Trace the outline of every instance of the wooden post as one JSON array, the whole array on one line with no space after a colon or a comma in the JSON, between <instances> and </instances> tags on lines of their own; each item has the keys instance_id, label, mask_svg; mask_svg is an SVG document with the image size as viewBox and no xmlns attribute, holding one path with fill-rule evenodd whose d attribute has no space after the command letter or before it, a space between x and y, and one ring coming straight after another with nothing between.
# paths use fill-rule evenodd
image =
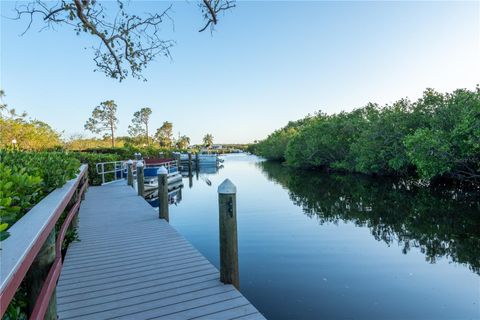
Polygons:
<instances>
[{"instance_id":1,"label":"wooden post","mask_svg":"<svg viewBox=\"0 0 480 320\"><path fill-rule=\"evenodd\" d=\"M144 166L142 161L140 160L138 160L136 165L137 177L137 187L138 195L143 197L144 195Z\"/></svg>"},{"instance_id":2,"label":"wooden post","mask_svg":"<svg viewBox=\"0 0 480 320\"><path fill-rule=\"evenodd\" d=\"M33 310L34 306L42 288L43 284L56 257L55 246L55 229L53 229L45 241L37 256L33 262L27 274L26 280L27 292L28 309L29 315ZM57 320L57 315L56 292L54 291L50 300L49 305L44 318L46 320Z\"/></svg>"},{"instance_id":3,"label":"wooden post","mask_svg":"<svg viewBox=\"0 0 480 320\"><path fill-rule=\"evenodd\" d=\"M169 215L168 192L168 171L163 165L157 170L158 178L158 190L159 212L159 219L165 219L168 223L169 219Z\"/></svg>"},{"instance_id":4,"label":"wooden post","mask_svg":"<svg viewBox=\"0 0 480 320\"><path fill-rule=\"evenodd\" d=\"M233 284L238 290L239 286L238 253L237 236L236 209L236 187L228 178L218 187L219 201L219 216L220 238L220 281L226 284Z\"/></svg>"},{"instance_id":5,"label":"wooden post","mask_svg":"<svg viewBox=\"0 0 480 320\"><path fill-rule=\"evenodd\" d=\"M128 185L133 187L133 172L132 168L133 162L132 160L128 160L127 165L127 183Z\"/></svg>"},{"instance_id":6,"label":"wooden post","mask_svg":"<svg viewBox=\"0 0 480 320\"><path fill-rule=\"evenodd\" d=\"M188 154L188 167L189 177L193 176L192 175L192 155L190 151Z\"/></svg>"},{"instance_id":7,"label":"wooden post","mask_svg":"<svg viewBox=\"0 0 480 320\"><path fill-rule=\"evenodd\" d=\"M178 171L181 171L181 154L178 152L174 154L174 157L177 161L177 167Z\"/></svg>"},{"instance_id":8,"label":"wooden post","mask_svg":"<svg viewBox=\"0 0 480 320\"><path fill-rule=\"evenodd\" d=\"M83 179L81 180L83 181L82 185L86 183L88 183L88 169ZM85 200L85 195L87 191L88 185L87 187L84 191L81 196L81 200Z\"/></svg>"}]
</instances>

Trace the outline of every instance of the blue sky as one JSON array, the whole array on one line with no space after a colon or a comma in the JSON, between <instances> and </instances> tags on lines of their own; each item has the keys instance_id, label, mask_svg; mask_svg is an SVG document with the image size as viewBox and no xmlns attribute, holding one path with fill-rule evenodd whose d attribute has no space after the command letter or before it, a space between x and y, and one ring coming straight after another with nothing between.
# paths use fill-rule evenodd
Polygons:
<instances>
[{"instance_id":1,"label":"blue sky","mask_svg":"<svg viewBox=\"0 0 480 320\"><path fill-rule=\"evenodd\" d=\"M67 26L39 32L42 23L37 23L23 36L19 36L27 21L12 21L4 17L13 15L14 2L1 1L1 57L0 85L7 93L6 102L12 107L27 111L30 116L47 122L68 137L72 134L84 133L83 126L94 107L104 100L113 99L118 103L120 121L117 135L125 135L133 113L145 105L153 109L151 128L159 127L164 120L173 122L175 131L190 136L193 143L199 143L205 133L212 133L217 143L242 143L260 139L288 122L319 110L332 113L363 106L368 102L388 103L403 97L417 99L425 88L432 87L441 91L450 91L459 88L474 88L480 81L480 2L291 2L287 1L237 2L237 8L222 16L215 32L197 33L203 22L195 2L174 1L172 16L176 26L166 23L164 28L165 38L176 40L177 44L172 50L173 59L159 59L151 63L145 74L147 82L131 79L120 83L93 71L92 52L87 48L98 41L88 36L77 36ZM137 12L159 11L167 7L171 2L135 2L129 4Z\"/></svg>"}]
</instances>

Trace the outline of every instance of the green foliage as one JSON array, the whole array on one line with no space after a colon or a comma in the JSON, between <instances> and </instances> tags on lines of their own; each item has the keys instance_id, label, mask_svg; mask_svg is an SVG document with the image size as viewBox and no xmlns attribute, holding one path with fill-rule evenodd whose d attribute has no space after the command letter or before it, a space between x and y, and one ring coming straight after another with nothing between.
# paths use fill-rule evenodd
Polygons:
<instances>
[{"instance_id":1,"label":"green foliage","mask_svg":"<svg viewBox=\"0 0 480 320\"><path fill-rule=\"evenodd\" d=\"M158 142L161 147L167 147L165 148L172 147L173 145L173 125L171 122L165 121L160 128L158 128L155 134L155 138Z\"/></svg>"},{"instance_id":2,"label":"green foliage","mask_svg":"<svg viewBox=\"0 0 480 320\"><path fill-rule=\"evenodd\" d=\"M26 287L25 283L22 283L8 306L2 319L3 320L28 320L27 313L27 298Z\"/></svg>"},{"instance_id":3,"label":"green foliage","mask_svg":"<svg viewBox=\"0 0 480 320\"><path fill-rule=\"evenodd\" d=\"M249 148L249 151L259 155L267 159L272 160L285 160L285 156L288 143L289 144L290 140L294 139L300 127L307 124L309 117L298 121L293 121L289 122L286 126L276 131L271 134L265 139L257 143ZM300 148L301 142L297 140L295 144L295 149ZM298 149L299 153L302 150Z\"/></svg>"},{"instance_id":4,"label":"green foliage","mask_svg":"<svg viewBox=\"0 0 480 320\"><path fill-rule=\"evenodd\" d=\"M410 159L417 169L421 177L428 179L438 176L448 175L458 179L478 182L480 178L480 90L478 86L475 92L464 90L458 90L450 94L446 94L440 97L438 93L430 91L425 94L424 100L429 101L435 99L436 103L427 127L419 129L405 139L405 145Z\"/></svg>"},{"instance_id":5,"label":"green foliage","mask_svg":"<svg viewBox=\"0 0 480 320\"><path fill-rule=\"evenodd\" d=\"M478 86L475 91L461 90L443 94L427 88L422 98L413 103L406 99L402 99L392 104L381 107L376 104L369 104L365 107L348 113L344 112L332 115L319 114L301 121L295 126L289 125L273 133L252 147L253 152L268 159L285 160L291 166L384 175L408 175L416 172L420 178L427 180L442 178L453 178L478 183L480 179L480 90Z\"/></svg>"},{"instance_id":6,"label":"green foliage","mask_svg":"<svg viewBox=\"0 0 480 320\"><path fill-rule=\"evenodd\" d=\"M70 153L58 152L23 152L11 150L0 150L0 241L8 237L8 228L21 218L35 205L53 190L64 185L69 180L75 177L81 163ZM26 303L25 286L23 282L5 312L4 319L26 319ZM67 242L74 238L75 230L71 229L67 235ZM60 224L65 217L67 210L61 217ZM58 223L55 228L60 229Z\"/></svg>"},{"instance_id":7,"label":"green foliage","mask_svg":"<svg viewBox=\"0 0 480 320\"><path fill-rule=\"evenodd\" d=\"M6 236L6 232L7 228L24 215L38 200L41 196L42 192L42 179L38 176L29 175L25 172L25 168L9 167L6 166L2 163L0 163L0 222L1 220L0 240L3 240Z\"/></svg>"},{"instance_id":8,"label":"green foliage","mask_svg":"<svg viewBox=\"0 0 480 320\"><path fill-rule=\"evenodd\" d=\"M138 111L133 114L132 123L128 128L129 134L134 137L145 137L146 144L149 145L149 120L153 110L147 107L146 108L142 108Z\"/></svg>"},{"instance_id":9,"label":"green foliage","mask_svg":"<svg viewBox=\"0 0 480 320\"><path fill-rule=\"evenodd\" d=\"M206 134L203 138L203 143L205 147L209 147L213 146L213 135L211 134Z\"/></svg>"},{"instance_id":10,"label":"green foliage","mask_svg":"<svg viewBox=\"0 0 480 320\"><path fill-rule=\"evenodd\" d=\"M313 167L324 168L343 167L348 155L350 145L358 135L360 131L360 127L359 123L363 123L362 112L357 110L351 113L341 113L337 115L328 116L324 114L318 114L307 123L301 127L295 140L288 143L285 155L287 163L297 167ZM293 142L303 141L299 147L294 147Z\"/></svg>"},{"instance_id":11,"label":"green foliage","mask_svg":"<svg viewBox=\"0 0 480 320\"><path fill-rule=\"evenodd\" d=\"M0 238L3 239L8 236L7 231L8 227L18 220L46 195L55 189L62 186L69 180L75 177L81 163L70 154L59 152L24 152L9 150L0 150Z\"/></svg>"},{"instance_id":12,"label":"green foliage","mask_svg":"<svg viewBox=\"0 0 480 320\"><path fill-rule=\"evenodd\" d=\"M71 153L61 152L24 152L9 150L0 150L0 157L1 163L8 167L19 168L16 170L24 170L28 175L37 176L42 179L42 190L44 193L48 193L55 189L64 185L69 180L75 177L79 170L80 162L74 158Z\"/></svg>"},{"instance_id":13,"label":"green foliage","mask_svg":"<svg viewBox=\"0 0 480 320\"><path fill-rule=\"evenodd\" d=\"M0 117L0 148L12 148L24 150L44 150L56 147L61 145L60 135L47 124L43 122L35 120L28 120L22 117L13 117L9 118L5 117ZM13 141L17 142L14 144L11 142Z\"/></svg>"},{"instance_id":14,"label":"green foliage","mask_svg":"<svg viewBox=\"0 0 480 320\"><path fill-rule=\"evenodd\" d=\"M184 135L183 135L179 137L177 141L177 148L182 149L187 149L189 147L190 143L190 138L188 136Z\"/></svg>"}]
</instances>

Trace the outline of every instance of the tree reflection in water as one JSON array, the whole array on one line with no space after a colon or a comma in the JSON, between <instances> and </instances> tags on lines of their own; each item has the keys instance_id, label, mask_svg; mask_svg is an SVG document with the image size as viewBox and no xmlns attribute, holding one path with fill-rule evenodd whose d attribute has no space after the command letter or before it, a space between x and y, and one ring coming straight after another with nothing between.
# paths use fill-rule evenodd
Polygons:
<instances>
[{"instance_id":1,"label":"tree reflection in water","mask_svg":"<svg viewBox=\"0 0 480 320\"><path fill-rule=\"evenodd\" d=\"M309 171L301 171L288 168L276 162L258 162L258 165L269 180L278 183L288 190L292 202L302 208L305 214L312 218L314 217L321 223L351 222L360 227L368 227L376 240L384 242L388 245L396 243L401 247L404 254L408 253L411 248L418 248L430 263L435 263L438 258L447 257L450 261L466 265L474 272L480 275L480 198L477 192L463 190L457 187L442 187L428 188L410 180L358 175L327 174Z\"/></svg>"}]
</instances>

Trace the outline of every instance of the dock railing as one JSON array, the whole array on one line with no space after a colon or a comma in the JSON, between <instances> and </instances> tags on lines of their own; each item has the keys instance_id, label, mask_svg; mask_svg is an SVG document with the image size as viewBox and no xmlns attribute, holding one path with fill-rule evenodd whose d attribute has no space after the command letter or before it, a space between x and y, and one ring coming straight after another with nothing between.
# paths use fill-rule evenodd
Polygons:
<instances>
[{"instance_id":1,"label":"dock railing","mask_svg":"<svg viewBox=\"0 0 480 320\"><path fill-rule=\"evenodd\" d=\"M102 177L102 184L108 183L127 178L127 160L120 161L116 161L96 163L96 173ZM172 159L167 159L166 161L162 161L158 159L145 159L143 160L134 160L132 163L132 172L133 176L136 176L136 165L137 161L142 161L146 167L154 167L165 166L170 173L173 168L177 168L177 161Z\"/></svg>"},{"instance_id":2,"label":"dock railing","mask_svg":"<svg viewBox=\"0 0 480 320\"><path fill-rule=\"evenodd\" d=\"M0 285L0 318L2 318L23 281L27 281L27 292L29 315L28 319L56 319L56 301L55 290L62 266L62 246L71 224L76 224L75 220L88 183L88 166L83 164L77 177L67 182L64 186L53 191L43 199L7 230L11 236L1 242ZM63 223L57 227L60 217L64 217Z\"/></svg>"},{"instance_id":3,"label":"dock railing","mask_svg":"<svg viewBox=\"0 0 480 320\"><path fill-rule=\"evenodd\" d=\"M144 161L147 168L150 167L158 167L163 166L167 169L169 173L173 171L172 170L173 168L177 168L177 161L173 159L168 159L168 161L156 161L156 159L151 160L149 161L148 159Z\"/></svg>"},{"instance_id":4,"label":"dock railing","mask_svg":"<svg viewBox=\"0 0 480 320\"><path fill-rule=\"evenodd\" d=\"M126 161L114 161L110 162L102 162L96 164L96 170L97 174L101 175L102 179L102 184L118 180L124 179L126 176L125 172L126 168Z\"/></svg>"}]
</instances>

